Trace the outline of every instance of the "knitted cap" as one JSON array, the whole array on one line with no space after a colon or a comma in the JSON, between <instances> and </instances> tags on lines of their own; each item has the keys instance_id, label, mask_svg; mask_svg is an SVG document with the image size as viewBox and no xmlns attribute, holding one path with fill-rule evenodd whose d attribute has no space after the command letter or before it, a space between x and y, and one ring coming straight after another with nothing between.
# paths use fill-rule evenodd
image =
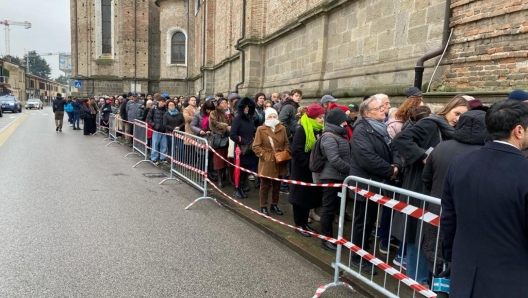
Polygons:
<instances>
[{"instance_id":1,"label":"knitted cap","mask_svg":"<svg viewBox=\"0 0 528 298\"><path fill-rule=\"evenodd\" d=\"M337 108L335 109L330 110L326 116L326 122L332 124L339 126L342 123L347 120L347 117L344 111L340 109Z\"/></svg>"},{"instance_id":2,"label":"knitted cap","mask_svg":"<svg viewBox=\"0 0 528 298\"><path fill-rule=\"evenodd\" d=\"M318 104L312 104L307 108L306 113L306 115L310 118L314 119L320 116L325 114L325 111L323 107Z\"/></svg>"},{"instance_id":3,"label":"knitted cap","mask_svg":"<svg viewBox=\"0 0 528 298\"><path fill-rule=\"evenodd\" d=\"M275 114L278 118L278 114L276 110L272 108L267 108L265 111L265 119L267 119L267 117L271 114Z\"/></svg>"}]
</instances>

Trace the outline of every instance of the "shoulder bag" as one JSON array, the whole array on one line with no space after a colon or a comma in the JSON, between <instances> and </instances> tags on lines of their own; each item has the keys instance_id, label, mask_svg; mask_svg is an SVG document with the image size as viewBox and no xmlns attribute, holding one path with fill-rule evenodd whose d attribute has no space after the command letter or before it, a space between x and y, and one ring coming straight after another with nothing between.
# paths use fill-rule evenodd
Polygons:
<instances>
[{"instance_id":1,"label":"shoulder bag","mask_svg":"<svg viewBox=\"0 0 528 298\"><path fill-rule=\"evenodd\" d=\"M288 151L285 150L280 152L277 152L274 145L272 138L269 136L268 136L270 143L274 152L275 162L275 163L280 165L283 164L284 164L291 160L292 158Z\"/></svg>"}]
</instances>

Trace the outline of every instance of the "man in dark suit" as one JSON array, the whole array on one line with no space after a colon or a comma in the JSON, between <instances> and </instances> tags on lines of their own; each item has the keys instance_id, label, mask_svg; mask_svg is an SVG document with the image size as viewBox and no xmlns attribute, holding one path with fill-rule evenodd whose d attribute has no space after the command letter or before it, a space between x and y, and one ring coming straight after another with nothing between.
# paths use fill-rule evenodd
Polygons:
<instances>
[{"instance_id":1,"label":"man in dark suit","mask_svg":"<svg viewBox=\"0 0 528 298\"><path fill-rule=\"evenodd\" d=\"M450 298L483 297L489 298L516 297L528 297L528 289L526 285L528 274L528 160L520 151L528 147L528 104L509 100L496 103L490 108L485 117L487 129L494 141L488 143L479 150L456 157L452 161L444 182L442 201L441 230L444 236L444 258L451 263L451 281Z\"/></svg>"}]
</instances>

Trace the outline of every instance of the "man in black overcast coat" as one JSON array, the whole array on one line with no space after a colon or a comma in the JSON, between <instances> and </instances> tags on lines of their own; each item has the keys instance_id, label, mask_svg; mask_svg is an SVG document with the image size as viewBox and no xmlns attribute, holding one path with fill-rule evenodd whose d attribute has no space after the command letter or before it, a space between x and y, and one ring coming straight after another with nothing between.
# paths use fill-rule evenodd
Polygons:
<instances>
[{"instance_id":1,"label":"man in black overcast coat","mask_svg":"<svg viewBox=\"0 0 528 298\"><path fill-rule=\"evenodd\" d=\"M444 183L442 201L441 230L444 236L444 258L451 263L451 278L450 298L482 297L491 298L516 297L528 297L528 164L528 159L522 154L521 150L528 148L528 105L522 102L504 101L493 105L486 114L486 126L493 140L480 149L454 158L447 173Z\"/></svg>"}]
</instances>

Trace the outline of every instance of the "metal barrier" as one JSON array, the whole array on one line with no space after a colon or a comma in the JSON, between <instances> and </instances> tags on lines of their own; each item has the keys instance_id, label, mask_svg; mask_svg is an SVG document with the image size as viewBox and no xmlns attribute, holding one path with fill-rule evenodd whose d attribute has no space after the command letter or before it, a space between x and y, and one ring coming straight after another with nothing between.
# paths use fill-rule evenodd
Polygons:
<instances>
[{"instance_id":1,"label":"metal barrier","mask_svg":"<svg viewBox=\"0 0 528 298\"><path fill-rule=\"evenodd\" d=\"M339 286L348 287L346 283L339 281L340 269L365 283L387 297L415 297L417 292L426 297L438 297L435 293L416 282L417 270L408 273L409 277L404 275L402 267L398 270L388 265L396 250L390 251L390 239L395 226L399 227L403 234L402 243L410 242L415 244L417 251L421 251L424 223L433 227L435 242L434 260L430 264L438 264L439 225L436 221L438 217L424 209L429 204L440 206L440 199L354 176L350 176L345 179L342 191L339 195L341 199L337 242L336 261L331 265L335 268L334 281L318 289L319 295L328 288ZM378 250L378 228L374 236L374 246L367 253L368 243L372 230L368 230L369 224L373 227L372 220L380 220L382 205L386 206L386 212L390 212L390 222L388 234L388 253L383 257L378 258L376 254ZM347 196L347 192L353 192L352 196L354 213L352 217L351 242L343 239ZM387 288L387 276L392 276L399 281L397 288ZM368 278L361 274L361 268L368 270L369 261L373 265ZM374 278L374 266L379 268L384 272L383 276ZM405 256L408 244L402 246L401 255ZM420 267L420 259L416 253L416 268ZM411 288L401 288L402 282ZM396 214L399 220L393 223ZM419 205L421 207L413 207L413 203ZM413 261L408 254L409 262ZM348 257L348 262L343 261Z\"/></svg>"},{"instance_id":2,"label":"metal barrier","mask_svg":"<svg viewBox=\"0 0 528 298\"><path fill-rule=\"evenodd\" d=\"M140 161L133 166L134 168L138 165L143 162L148 162L152 163L148 157L148 151L147 142L148 142L147 138L148 126L145 122L138 120L134 120L133 127L133 142L132 151L125 156L127 157L132 154L138 154L144 157L144 159Z\"/></svg>"},{"instance_id":3,"label":"metal barrier","mask_svg":"<svg viewBox=\"0 0 528 298\"><path fill-rule=\"evenodd\" d=\"M101 124L101 118L102 120L101 112L99 109L96 115L96 133L92 134L95 135L98 133L100 133L106 136L107 135L105 131L104 132L104 128Z\"/></svg>"},{"instance_id":4,"label":"metal barrier","mask_svg":"<svg viewBox=\"0 0 528 298\"><path fill-rule=\"evenodd\" d=\"M109 119L108 135L103 141L111 140L110 141L106 146L108 146L113 143L117 143L123 146L123 144L122 143L118 141L117 136L118 127L117 125L118 123L116 115L113 113L111 113Z\"/></svg>"},{"instance_id":5,"label":"metal barrier","mask_svg":"<svg viewBox=\"0 0 528 298\"><path fill-rule=\"evenodd\" d=\"M207 139L201 138L195 135L189 134L181 131L175 130L172 136L172 152L170 177L163 180L158 184L161 184L168 180L174 180L181 181L174 176L176 175L203 193L202 196L195 200L185 208L187 210L197 202L203 200L212 200L220 206L220 203L214 198L208 196L207 187L207 174L209 146ZM184 144L188 142L188 146Z\"/></svg>"}]
</instances>

